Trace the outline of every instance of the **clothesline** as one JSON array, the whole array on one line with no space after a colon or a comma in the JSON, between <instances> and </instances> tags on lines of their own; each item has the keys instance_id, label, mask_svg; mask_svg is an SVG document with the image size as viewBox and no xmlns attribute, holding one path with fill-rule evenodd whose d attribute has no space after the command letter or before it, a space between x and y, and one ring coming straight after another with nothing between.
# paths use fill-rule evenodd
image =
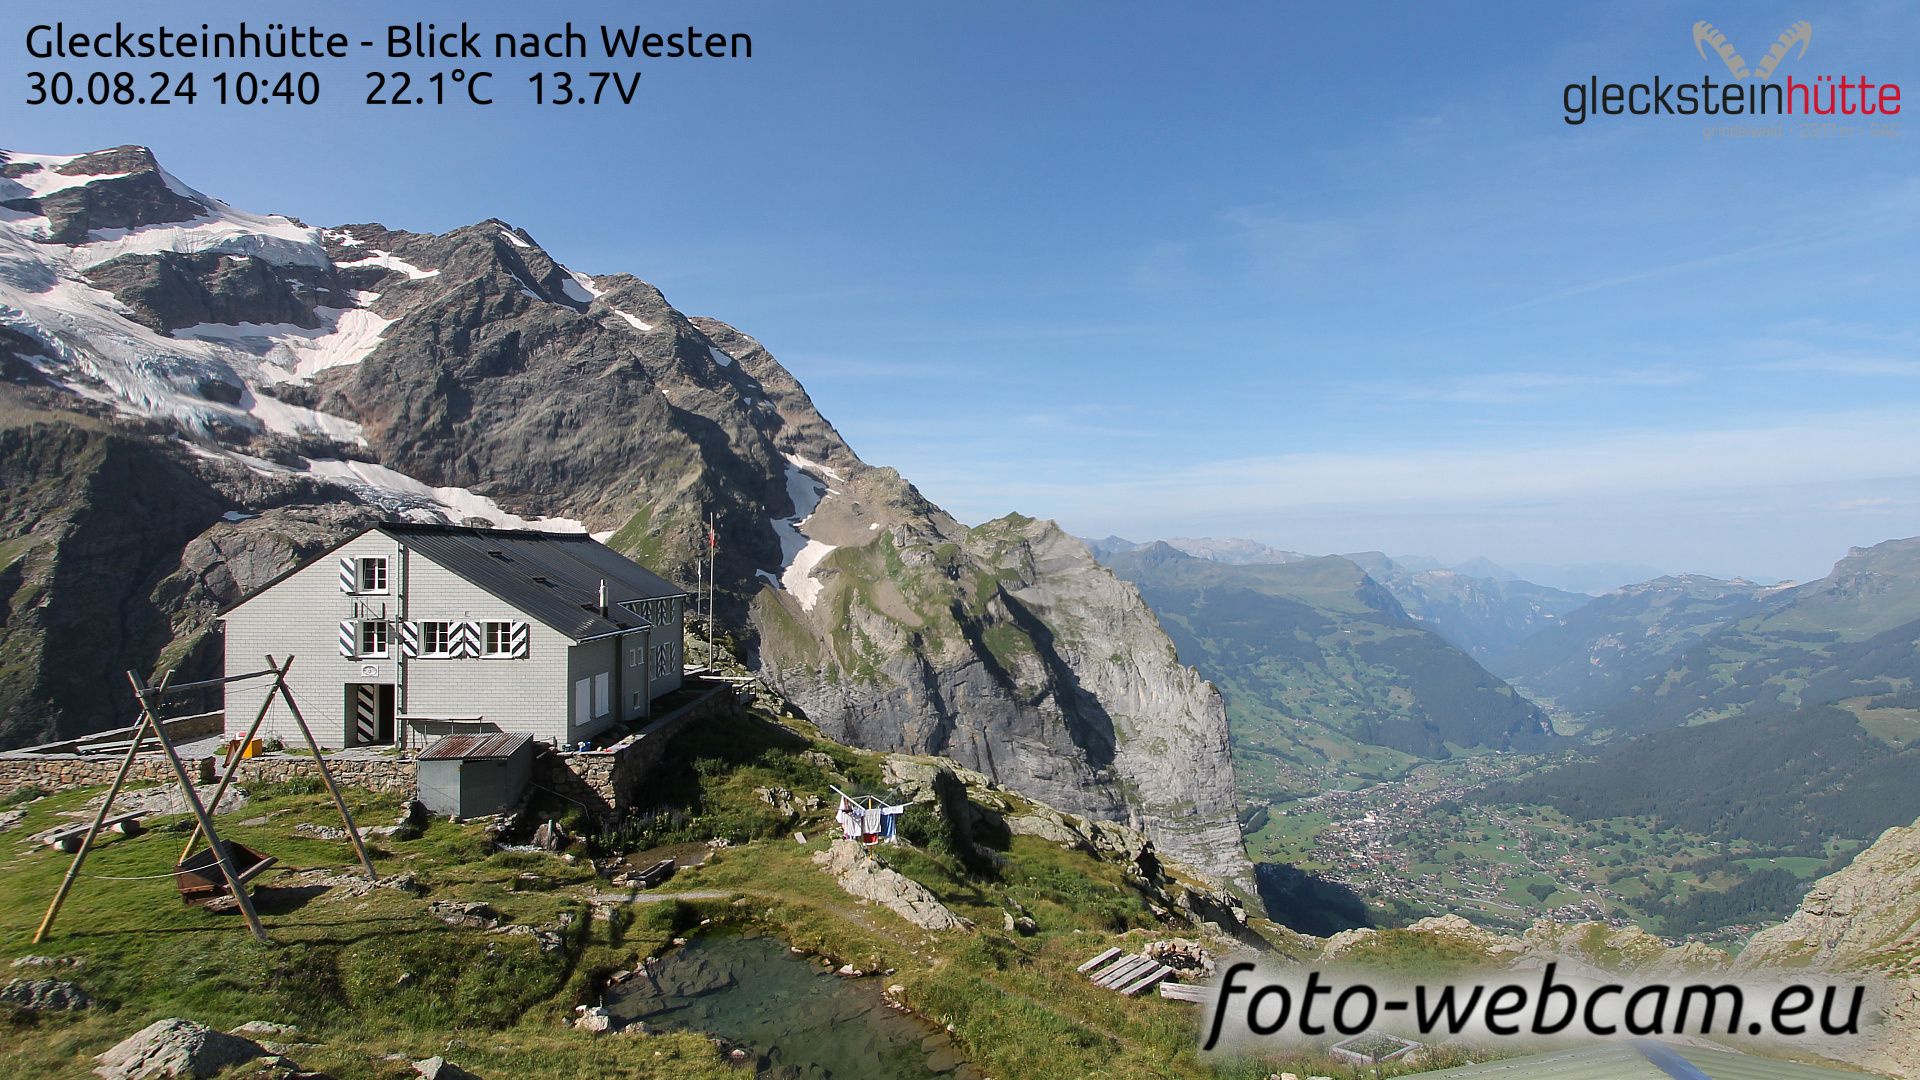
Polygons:
<instances>
[{"instance_id":1,"label":"clothesline","mask_svg":"<svg viewBox=\"0 0 1920 1080\"><path fill-rule=\"evenodd\" d=\"M895 840L897 819L907 808L907 804L889 805L881 798L867 795L857 796L851 795L835 786L830 785L841 801L835 816L841 827L843 837L870 846L883 842L891 843Z\"/></svg>"}]
</instances>

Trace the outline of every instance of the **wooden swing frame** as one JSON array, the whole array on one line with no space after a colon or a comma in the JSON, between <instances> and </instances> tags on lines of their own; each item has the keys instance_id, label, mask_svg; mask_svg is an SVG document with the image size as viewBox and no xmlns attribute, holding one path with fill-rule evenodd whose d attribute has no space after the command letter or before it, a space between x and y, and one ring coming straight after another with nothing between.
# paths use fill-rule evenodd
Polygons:
<instances>
[{"instance_id":1,"label":"wooden swing frame","mask_svg":"<svg viewBox=\"0 0 1920 1080\"><path fill-rule=\"evenodd\" d=\"M252 742L276 698L285 703L302 734L322 780L337 809L369 881L378 877L350 812L320 748L285 682L295 658L291 654L281 663L268 654L266 670L175 686L171 669L157 686L149 687L135 670L126 673L141 711L130 743L118 770L32 940L35 944L45 941L60 910L71 891L150 732L164 754L197 825L175 864L178 873L203 836L207 841L216 864L254 939L270 942L251 900L246 877L237 871L215 828L213 814L236 774L246 747ZM222 776L211 798L204 804L158 714L158 706L166 697L194 689L270 676L274 681L246 732L229 751Z\"/></svg>"}]
</instances>

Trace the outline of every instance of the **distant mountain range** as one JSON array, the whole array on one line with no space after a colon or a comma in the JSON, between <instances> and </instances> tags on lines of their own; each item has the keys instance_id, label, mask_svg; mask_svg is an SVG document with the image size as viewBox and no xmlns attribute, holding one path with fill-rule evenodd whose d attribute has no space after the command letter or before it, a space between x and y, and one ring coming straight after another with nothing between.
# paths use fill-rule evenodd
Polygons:
<instances>
[{"instance_id":1,"label":"distant mountain range","mask_svg":"<svg viewBox=\"0 0 1920 1080\"><path fill-rule=\"evenodd\" d=\"M1461 747L1540 746L1552 739L1544 714L1429 626L1411 616L1390 591L1349 558L1331 556L1278 563L1229 563L1194 557L1168 543L1154 542L1104 556L1114 574L1136 585L1186 659L1220 687L1225 696L1242 790L1255 802L1307 793L1338 772L1378 773L1413 758L1442 758Z\"/></svg>"},{"instance_id":2,"label":"distant mountain range","mask_svg":"<svg viewBox=\"0 0 1920 1080\"><path fill-rule=\"evenodd\" d=\"M1631 733L1812 706L1845 703L1857 712L1880 714L1879 723L1902 726L1885 711L1915 705L1920 668L1920 537L1853 549L1827 577L1798 586L1776 587L1698 577L1660 579L1600 598L1496 659L1493 667L1582 722L1606 730Z\"/></svg>"}]
</instances>

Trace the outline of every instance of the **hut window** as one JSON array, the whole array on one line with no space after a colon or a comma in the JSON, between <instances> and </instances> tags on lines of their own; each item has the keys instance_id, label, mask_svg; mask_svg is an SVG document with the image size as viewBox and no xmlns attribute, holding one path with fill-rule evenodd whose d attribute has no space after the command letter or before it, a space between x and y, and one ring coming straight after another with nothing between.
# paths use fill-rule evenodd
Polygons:
<instances>
[{"instance_id":1,"label":"hut window","mask_svg":"<svg viewBox=\"0 0 1920 1080\"><path fill-rule=\"evenodd\" d=\"M359 643L358 656L367 658L384 657L388 656L388 625L384 621L374 620L362 620L359 629Z\"/></svg>"}]
</instances>

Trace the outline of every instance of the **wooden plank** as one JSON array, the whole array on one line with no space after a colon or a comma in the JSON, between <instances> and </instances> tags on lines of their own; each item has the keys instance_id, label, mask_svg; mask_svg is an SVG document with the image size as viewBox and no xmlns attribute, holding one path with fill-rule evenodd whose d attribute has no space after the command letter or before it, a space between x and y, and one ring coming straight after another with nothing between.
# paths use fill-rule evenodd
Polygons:
<instances>
[{"instance_id":1,"label":"wooden plank","mask_svg":"<svg viewBox=\"0 0 1920 1080\"><path fill-rule=\"evenodd\" d=\"M1201 985L1174 983L1162 981L1158 986L1158 991L1161 996L1166 998L1196 1003L1204 1003L1210 995L1210 988Z\"/></svg>"},{"instance_id":2,"label":"wooden plank","mask_svg":"<svg viewBox=\"0 0 1920 1080\"><path fill-rule=\"evenodd\" d=\"M1172 973L1172 969L1164 965L1156 963L1154 969L1144 976L1126 986L1121 992L1123 996L1134 997L1160 981Z\"/></svg>"},{"instance_id":3,"label":"wooden plank","mask_svg":"<svg viewBox=\"0 0 1920 1080\"><path fill-rule=\"evenodd\" d=\"M1130 956L1124 964L1117 965L1110 969L1095 980L1095 984L1105 988L1116 989L1127 981L1143 973L1156 962L1142 956Z\"/></svg>"},{"instance_id":4,"label":"wooden plank","mask_svg":"<svg viewBox=\"0 0 1920 1080\"><path fill-rule=\"evenodd\" d=\"M46 835L45 842L48 846L61 847L66 841L83 837L89 829L89 824L80 823L56 830ZM129 836L138 831L137 826L130 833L126 826L137 823L146 813L142 811L118 815L102 819L99 825L100 829L113 828ZM64 848L69 851L77 850L73 848Z\"/></svg>"},{"instance_id":5,"label":"wooden plank","mask_svg":"<svg viewBox=\"0 0 1920 1080\"><path fill-rule=\"evenodd\" d=\"M1145 958L1128 954L1094 975L1093 981L1096 986L1111 987L1117 979L1142 966Z\"/></svg>"},{"instance_id":6,"label":"wooden plank","mask_svg":"<svg viewBox=\"0 0 1920 1080\"><path fill-rule=\"evenodd\" d=\"M1103 951L1079 966L1077 970L1084 974L1119 955L1122 951L1117 947L1112 947Z\"/></svg>"}]
</instances>

